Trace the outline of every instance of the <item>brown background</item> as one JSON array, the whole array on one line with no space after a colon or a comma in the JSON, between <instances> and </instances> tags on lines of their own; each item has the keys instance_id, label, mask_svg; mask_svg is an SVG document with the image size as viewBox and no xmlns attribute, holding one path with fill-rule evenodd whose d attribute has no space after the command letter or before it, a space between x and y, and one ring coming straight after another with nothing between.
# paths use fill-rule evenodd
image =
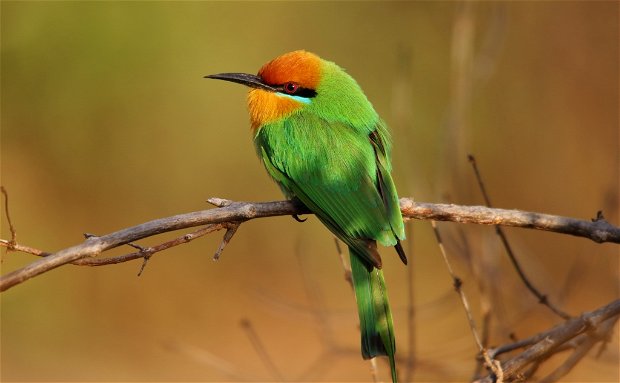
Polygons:
<instances>
[{"instance_id":1,"label":"brown background","mask_svg":"<svg viewBox=\"0 0 620 383\"><path fill-rule=\"evenodd\" d=\"M589 219L601 208L611 222L618 224L619 143L618 118L618 2L483 2L464 7L461 3L305 3L5 2L1 3L2 51L2 183L9 191L19 242L51 252L79 242L83 232L103 234L155 218L206 208L205 199L215 196L237 200L270 200L282 198L254 155L245 108L245 90L239 86L203 80L202 75L227 71L255 72L265 62L282 53L303 47L338 63L358 80L374 106L393 129L395 176L400 195L423 201L483 204L465 154L475 153L494 205ZM240 322L247 318L284 380L370 381L369 365L360 358L354 298L346 283L331 235L311 216L304 225L283 217L244 223L218 263L210 261L222 233L156 255L138 279L139 262L96 268L66 266L2 293L2 381L152 381L273 380L277 378L261 360ZM463 381L472 376L475 346L427 221L407 224L416 238L406 244L412 260L415 317L416 381ZM553 301L572 314L596 308L618 296L618 247L566 236L514 229L507 233L529 277ZM506 342L510 331L523 338L560 322L534 299L517 280L491 228L443 224L449 250L479 319L478 283L469 265L482 271L494 304L493 344ZM384 265L395 317L399 357L408 356L408 271L387 248ZM601 358L588 357L566 381L616 381L618 376L618 344L616 335ZM33 261L33 256L13 253L3 256L2 273ZM388 379L384 363L379 364L381 377ZM2 238L9 237L3 216Z\"/></svg>"}]
</instances>

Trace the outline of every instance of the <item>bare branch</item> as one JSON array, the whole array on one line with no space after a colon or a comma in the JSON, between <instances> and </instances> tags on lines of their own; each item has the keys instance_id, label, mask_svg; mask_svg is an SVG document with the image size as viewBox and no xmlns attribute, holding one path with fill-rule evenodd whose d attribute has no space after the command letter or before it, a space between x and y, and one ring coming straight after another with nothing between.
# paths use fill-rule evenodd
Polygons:
<instances>
[{"instance_id":1,"label":"bare branch","mask_svg":"<svg viewBox=\"0 0 620 383\"><path fill-rule=\"evenodd\" d=\"M167 232L211 224L240 223L256 218L299 214L310 214L308 210L291 201L257 202L236 202L212 198L210 203L223 207L177 215L158 219L101 236L88 238L80 244L59 251L19 269L4 275L0 278L0 292L5 290L35 276L74 261L93 257L104 251L144 238ZM620 229L610 224L600 215L593 222L571 218L514 210L496 209L479 206L464 206L415 202L407 197L400 200L403 217L416 219L448 221L489 225L500 225L535 229L567 234L588 238L600 243L605 242L620 243ZM11 242L7 240L0 240L0 246L11 248Z\"/></svg>"},{"instance_id":2,"label":"bare branch","mask_svg":"<svg viewBox=\"0 0 620 383\"><path fill-rule=\"evenodd\" d=\"M221 243L213 257L214 262L215 261L219 260L220 257L225 247L230 241L234 235L241 224L240 222L234 222L230 224L229 224L226 232L223 238Z\"/></svg>"},{"instance_id":3,"label":"bare branch","mask_svg":"<svg viewBox=\"0 0 620 383\"><path fill-rule=\"evenodd\" d=\"M605 336L598 333L604 328L609 332L620 316L620 298L594 311L584 313L578 317L567 320L563 324L558 325L547 331L539 333L532 337L516 343L489 350L489 354L494 358L501 353L527 346L527 349L516 356L502 363L502 368L505 379L517 378L529 367L557 352L571 340L582 334L587 334L599 340ZM583 350L577 347L576 354L571 357L564 368L570 368L573 364L572 358L581 358ZM489 383L494 382L494 377L490 375L475 382L478 383ZM553 373L559 376L567 371L563 369ZM608 319L611 323L604 324Z\"/></svg>"},{"instance_id":4,"label":"bare branch","mask_svg":"<svg viewBox=\"0 0 620 383\"><path fill-rule=\"evenodd\" d=\"M245 318L241 320L240 324L246 333L256 352L259 356L272 375L272 377L278 381L285 381L283 376L269 355L263 343L258 335L254 329L251 322Z\"/></svg>"},{"instance_id":5,"label":"bare branch","mask_svg":"<svg viewBox=\"0 0 620 383\"><path fill-rule=\"evenodd\" d=\"M444 262L453 281L453 285L460 299L466 315L470 329L480 353L483 357L486 364L493 371L496 376L502 376L503 372L500 365L489 355L477 330L475 322L466 296L462 288L462 281L455 273L448 258L440 233L435 221L431 221L431 224ZM504 381L501 378L500 381Z\"/></svg>"},{"instance_id":6,"label":"bare branch","mask_svg":"<svg viewBox=\"0 0 620 383\"><path fill-rule=\"evenodd\" d=\"M45 257L46 256L51 255L51 253L43 251L42 250L12 242L11 240L0 239L0 247L5 247L9 251L14 251L31 254L33 255Z\"/></svg>"},{"instance_id":7,"label":"bare branch","mask_svg":"<svg viewBox=\"0 0 620 383\"><path fill-rule=\"evenodd\" d=\"M527 288L538 300L542 304L546 306L557 315L564 319L570 319L571 316L550 302L545 294L542 294L533 284L526 275L512 248L504 231L501 226L495 226L495 230L502 243L511 262L520 278ZM468 155L468 159L472 167L481 192L483 196L486 206L492 207L489 195L486 190L474 156L472 154Z\"/></svg>"},{"instance_id":8,"label":"bare branch","mask_svg":"<svg viewBox=\"0 0 620 383\"><path fill-rule=\"evenodd\" d=\"M185 234L173 239L154 246L144 248L140 246L140 251L112 257L100 258L84 258L71 262L72 265L87 266L103 266L121 263L141 258L149 258L156 253L163 251L175 246L186 243L216 231L224 229L230 226L226 223L221 224L216 224L208 225L193 232ZM39 253L31 252L28 253L45 257L51 254L39 250L33 249Z\"/></svg>"},{"instance_id":9,"label":"bare branch","mask_svg":"<svg viewBox=\"0 0 620 383\"><path fill-rule=\"evenodd\" d=\"M4 195L5 203L5 214L9 225L9 229L11 234L11 239L8 241L6 241L7 245L7 250L15 250L15 246L17 245L17 236L16 231L13 225L9 212L9 208L8 193L4 187L0 185L0 192Z\"/></svg>"},{"instance_id":10,"label":"bare branch","mask_svg":"<svg viewBox=\"0 0 620 383\"><path fill-rule=\"evenodd\" d=\"M412 199L401 198L400 205L404 217L423 220L449 221L454 222L487 225L499 225L513 227L526 228L572 235L587 238L599 243L607 242L620 243L620 227L611 225L600 215L590 221L572 218L539 213L485 207L481 206L467 206L448 204L438 204L419 202L414 203Z\"/></svg>"}]
</instances>

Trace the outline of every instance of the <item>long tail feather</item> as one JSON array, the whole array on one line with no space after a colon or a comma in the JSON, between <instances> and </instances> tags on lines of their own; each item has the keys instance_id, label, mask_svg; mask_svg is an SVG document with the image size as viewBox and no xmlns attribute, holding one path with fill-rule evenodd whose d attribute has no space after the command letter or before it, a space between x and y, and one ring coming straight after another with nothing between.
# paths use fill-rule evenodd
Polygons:
<instances>
[{"instance_id":1,"label":"long tail feather","mask_svg":"<svg viewBox=\"0 0 620 383\"><path fill-rule=\"evenodd\" d=\"M354 286L360 322L362 350L362 356L367 359L380 355L388 356L390 364L393 383L397 383L397 377L395 365L395 343L393 323L386 287L382 271L366 264L361 256L357 255L354 249L350 249L350 260Z\"/></svg>"}]
</instances>

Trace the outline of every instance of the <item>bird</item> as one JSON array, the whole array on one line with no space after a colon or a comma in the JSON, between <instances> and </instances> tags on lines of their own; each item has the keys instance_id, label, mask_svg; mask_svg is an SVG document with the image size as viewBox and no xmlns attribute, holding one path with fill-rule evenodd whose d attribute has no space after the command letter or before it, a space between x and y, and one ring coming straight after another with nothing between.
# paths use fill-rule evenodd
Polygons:
<instances>
[{"instance_id":1,"label":"bird","mask_svg":"<svg viewBox=\"0 0 620 383\"><path fill-rule=\"evenodd\" d=\"M397 382L395 359L396 347L393 320L377 244L394 247L405 266L408 260L400 242L405 239L404 223L399 206L397 191L391 175L391 156L392 144L390 132L354 78L338 65L306 50L297 50L279 56L263 65L256 75L245 73L223 73L208 75L204 78L228 81L249 87L247 102L255 150L271 178L276 182L287 198L307 208L338 238L349 247L351 273L360 323L362 358L368 359L380 356L388 356L393 383Z\"/></svg>"}]
</instances>

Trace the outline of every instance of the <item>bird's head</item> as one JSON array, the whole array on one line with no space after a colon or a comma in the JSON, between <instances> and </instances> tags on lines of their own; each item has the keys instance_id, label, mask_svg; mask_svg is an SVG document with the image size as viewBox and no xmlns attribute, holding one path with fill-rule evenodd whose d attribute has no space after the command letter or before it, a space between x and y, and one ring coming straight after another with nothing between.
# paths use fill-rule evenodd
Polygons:
<instances>
[{"instance_id":1,"label":"bird's head","mask_svg":"<svg viewBox=\"0 0 620 383\"><path fill-rule=\"evenodd\" d=\"M255 130L264 125L287 117L296 112L307 110L326 116L335 115L345 118L351 113L376 115L372 107L355 81L339 67L334 63L324 60L312 53L301 50L284 54L263 65L256 75L241 73L223 73L205 76L207 78L229 81L245 85L251 88L248 94L248 106L252 128Z\"/></svg>"}]
</instances>

